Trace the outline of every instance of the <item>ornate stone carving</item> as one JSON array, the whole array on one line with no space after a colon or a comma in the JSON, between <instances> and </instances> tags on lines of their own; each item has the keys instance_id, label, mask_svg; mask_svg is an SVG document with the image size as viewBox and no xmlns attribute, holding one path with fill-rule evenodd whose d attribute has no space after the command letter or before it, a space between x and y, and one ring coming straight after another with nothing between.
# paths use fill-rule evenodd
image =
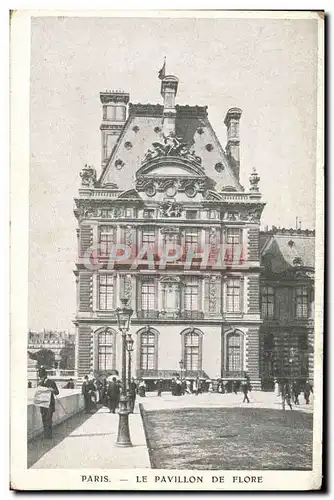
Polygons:
<instances>
[{"instance_id":1,"label":"ornate stone carving","mask_svg":"<svg viewBox=\"0 0 334 500\"><path fill-rule=\"evenodd\" d=\"M156 133L160 133L161 132L161 128L157 126L154 128L154 132Z\"/></svg>"},{"instance_id":2,"label":"ornate stone carving","mask_svg":"<svg viewBox=\"0 0 334 500\"><path fill-rule=\"evenodd\" d=\"M127 150L131 149L133 145L132 144L130 141L126 141L124 145L124 146Z\"/></svg>"},{"instance_id":3,"label":"ornate stone carving","mask_svg":"<svg viewBox=\"0 0 334 500\"><path fill-rule=\"evenodd\" d=\"M257 173L255 168L253 168L253 170L249 178L250 184L250 191L259 191L258 182L259 184L260 179L259 175Z\"/></svg>"},{"instance_id":4,"label":"ornate stone carving","mask_svg":"<svg viewBox=\"0 0 334 500\"><path fill-rule=\"evenodd\" d=\"M125 245L129 246L130 247L132 245L133 239L132 227L130 226L126 226L125 231Z\"/></svg>"},{"instance_id":5,"label":"ornate stone carving","mask_svg":"<svg viewBox=\"0 0 334 500\"><path fill-rule=\"evenodd\" d=\"M117 170L121 170L124 166L124 162L120 159L117 159L115 162L115 166Z\"/></svg>"},{"instance_id":6,"label":"ornate stone carving","mask_svg":"<svg viewBox=\"0 0 334 500\"><path fill-rule=\"evenodd\" d=\"M119 218L123 216L123 209L118 207L114 207L112 208L100 209L96 208L92 208L84 209L82 216L89 218L91 217L102 218Z\"/></svg>"},{"instance_id":7,"label":"ornate stone carving","mask_svg":"<svg viewBox=\"0 0 334 500\"><path fill-rule=\"evenodd\" d=\"M215 247L217 243L217 235L216 228L212 227L210 228L209 237L209 243L211 247Z\"/></svg>"},{"instance_id":8,"label":"ornate stone carving","mask_svg":"<svg viewBox=\"0 0 334 500\"><path fill-rule=\"evenodd\" d=\"M223 171L224 169L224 167L222 163L220 162L219 162L215 164L215 170L219 173Z\"/></svg>"},{"instance_id":9,"label":"ornate stone carving","mask_svg":"<svg viewBox=\"0 0 334 500\"><path fill-rule=\"evenodd\" d=\"M191 198L195 196L199 192L204 192L206 189L206 181L203 179L190 179L190 180L186 178L182 179L166 179L162 178L158 179L146 178L143 176L137 178L136 187L136 191L145 191L146 195L151 197L155 196L157 191L165 193L167 197L173 197L179 192L185 192L186 195Z\"/></svg>"},{"instance_id":10,"label":"ornate stone carving","mask_svg":"<svg viewBox=\"0 0 334 500\"><path fill-rule=\"evenodd\" d=\"M139 128L138 126L135 126L131 129L136 133L138 133L140 129Z\"/></svg>"},{"instance_id":11,"label":"ornate stone carving","mask_svg":"<svg viewBox=\"0 0 334 500\"><path fill-rule=\"evenodd\" d=\"M96 170L91 166L87 164L85 164L85 165L81 172L80 171L81 182L83 186L92 187L94 187L96 183Z\"/></svg>"},{"instance_id":12,"label":"ornate stone carving","mask_svg":"<svg viewBox=\"0 0 334 500\"><path fill-rule=\"evenodd\" d=\"M153 160L157 158L169 156L173 156L182 157L198 164L201 164L201 158L195 154L195 151L189 149L189 145L185 143L182 143L180 138L175 137L175 135L170 135L168 136L163 136L163 143L157 142L152 143L153 149L149 149L146 154L143 160L143 163Z\"/></svg>"},{"instance_id":13,"label":"ornate stone carving","mask_svg":"<svg viewBox=\"0 0 334 500\"><path fill-rule=\"evenodd\" d=\"M124 279L124 298L128 299L131 303L132 295L132 282L131 275L126 275Z\"/></svg>"},{"instance_id":14,"label":"ornate stone carving","mask_svg":"<svg viewBox=\"0 0 334 500\"><path fill-rule=\"evenodd\" d=\"M205 147L207 151L211 152L214 148L212 144L210 142L208 145L207 143Z\"/></svg>"},{"instance_id":15,"label":"ornate stone carving","mask_svg":"<svg viewBox=\"0 0 334 500\"><path fill-rule=\"evenodd\" d=\"M197 129L197 133L200 135L201 135L205 132L204 131L202 127L198 127Z\"/></svg>"},{"instance_id":16,"label":"ornate stone carving","mask_svg":"<svg viewBox=\"0 0 334 500\"><path fill-rule=\"evenodd\" d=\"M216 312L217 304L217 289L216 285L217 281L216 276L210 276L209 281L209 312Z\"/></svg>"},{"instance_id":17,"label":"ornate stone carving","mask_svg":"<svg viewBox=\"0 0 334 500\"><path fill-rule=\"evenodd\" d=\"M161 204L160 207L161 216L164 217L181 217L182 213L182 206L181 204L171 200L167 200Z\"/></svg>"}]
</instances>

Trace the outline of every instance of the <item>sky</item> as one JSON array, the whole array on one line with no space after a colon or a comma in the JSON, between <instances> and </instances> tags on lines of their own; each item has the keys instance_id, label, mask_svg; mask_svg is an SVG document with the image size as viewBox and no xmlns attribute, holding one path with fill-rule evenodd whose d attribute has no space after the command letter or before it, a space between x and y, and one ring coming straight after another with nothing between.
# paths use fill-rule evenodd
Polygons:
<instances>
[{"instance_id":1,"label":"sky","mask_svg":"<svg viewBox=\"0 0 334 500\"><path fill-rule=\"evenodd\" d=\"M79 174L85 163L92 164L100 173L101 153L100 127L102 114L99 92L108 89L121 89L130 93L130 103L161 103L160 84L157 74L167 56L167 73L176 75L180 79L176 104L208 106L209 118L224 148L226 141L226 129L223 122L227 109L237 106L243 110L240 127L241 149L240 179L246 189L251 171L255 167L261 179L259 187L267 204L262 215L262 227L269 226L295 227L296 216L301 220L302 228L315 228L315 216L317 23L313 20L233 19L199 19L41 17L32 19L31 38L30 160L29 327L36 330L50 328L74 331L73 322L76 309L76 292L73 271L77 253L76 220L73 214L74 199L80 186Z\"/></svg>"}]
</instances>

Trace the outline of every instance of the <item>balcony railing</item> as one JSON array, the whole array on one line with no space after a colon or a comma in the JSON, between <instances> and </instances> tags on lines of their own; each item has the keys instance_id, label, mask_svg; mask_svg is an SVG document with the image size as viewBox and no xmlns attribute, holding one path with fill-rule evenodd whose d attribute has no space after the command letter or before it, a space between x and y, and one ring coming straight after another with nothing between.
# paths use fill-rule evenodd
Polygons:
<instances>
[{"instance_id":1,"label":"balcony railing","mask_svg":"<svg viewBox=\"0 0 334 500\"><path fill-rule=\"evenodd\" d=\"M181 375L180 370L167 370L141 369L137 369L137 376L140 377L150 379L171 379ZM197 377L206 379L210 377L206 374L204 370L200 370L196 371L182 369L182 378L196 379Z\"/></svg>"},{"instance_id":2,"label":"balcony railing","mask_svg":"<svg viewBox=\"0 0 334 500\"><path fill-rule=\"evenodd\" d=\"M139 319L161 319L176 320L180 319L191 320L199 320L204 318L204 313L201 311L195 311L197 310L192 311L188 310L182 311L167 311L145 310L140 310L136 312Z\"/></svg>"}]
</instances>

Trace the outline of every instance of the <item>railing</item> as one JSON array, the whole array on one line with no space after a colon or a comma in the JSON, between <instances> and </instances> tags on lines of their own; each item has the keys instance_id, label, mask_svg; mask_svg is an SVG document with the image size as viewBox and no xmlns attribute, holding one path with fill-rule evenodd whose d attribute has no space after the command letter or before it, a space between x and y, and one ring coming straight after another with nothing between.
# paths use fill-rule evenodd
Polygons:
<instances>
[{"instance_id":1,"label":"railing","mask_svg":"<svg viewBox=\"0 0 334 500\"><path fill-rule=\"evenodd\" d=\"M176 377L180 375L180 370L162 370L146 369L148 370L141 369L137 369L137 377L147 378L166 379L171 379ZM198 377L201 378L208 378L208 376L204 370L195 371L182 369L182 378L190 378L194 379Z\"/></svg>"},{"instance_id":2,"label":"railing","mask_svg":"<svg viewBox=\"0 0 334 500\"><path fill-rule=\"evenodd\" d=\"M51 376L64 377L72 377L72 379L75 375L75 370L62 370L53 369L49 370L46 370L48 375L48 376L53 377Z\"/></svg>"},{"instance_id":3,"label":"railing","mask_svg":"<svg viewBox=\"0 0 334 500\"><path fill-rule=\"evenodd\" d=\"M192 311L188 310L184 311L166 311L144 310L140 310L136 312L139 319L161 319L176 320L180 319L191 320L198 320L204 318L204 313L201 311L195 311L197 310Z\"/></svg>"}]
</instances>

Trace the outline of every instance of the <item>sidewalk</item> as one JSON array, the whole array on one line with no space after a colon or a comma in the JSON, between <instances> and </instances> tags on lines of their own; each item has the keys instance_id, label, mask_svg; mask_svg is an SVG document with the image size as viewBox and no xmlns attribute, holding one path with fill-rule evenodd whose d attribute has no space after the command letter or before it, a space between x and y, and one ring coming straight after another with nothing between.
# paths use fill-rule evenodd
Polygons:
<instances>
[{"instance_id":1,"label":"sidewalk","mask_svg":"<svg viewBox=\"0 0 334 500\"><path fill-rule=\"evenodd\" d=\"M128 448L117 447L115 443L117 439L119 418L117 414L110 414L107 408L103 407L89 417L70 433L66 433L66 425L57 427L54 432L56 444L31 466L35 469L80 469L87 468L96 469L151 468L141 417L138 404L136 404L135 413L129 415L130 434L133 446ZM28 444L28 453L33 454L42 444L40 439ZM61 432L65 436L58 436Z\"/></svg>"}]
</instances>

